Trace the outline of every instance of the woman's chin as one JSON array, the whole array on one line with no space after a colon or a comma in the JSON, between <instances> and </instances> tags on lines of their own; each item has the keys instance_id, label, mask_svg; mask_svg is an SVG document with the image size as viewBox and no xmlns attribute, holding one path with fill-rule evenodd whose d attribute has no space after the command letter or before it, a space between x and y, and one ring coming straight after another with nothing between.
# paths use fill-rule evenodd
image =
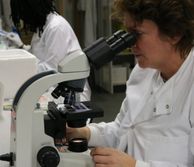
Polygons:
<instances>
[{"instance_id":1,"label":"woman's chin","mask_svg":"<svg viewBox=\"0 0 194 167\"><path fill-rule=\"evenodd\" d=\"M139 67L143 68L147 68L148 66L145 61L144 61L140 59L136 59L136 61L139 66Z\"/></svg>"}]
</instances>

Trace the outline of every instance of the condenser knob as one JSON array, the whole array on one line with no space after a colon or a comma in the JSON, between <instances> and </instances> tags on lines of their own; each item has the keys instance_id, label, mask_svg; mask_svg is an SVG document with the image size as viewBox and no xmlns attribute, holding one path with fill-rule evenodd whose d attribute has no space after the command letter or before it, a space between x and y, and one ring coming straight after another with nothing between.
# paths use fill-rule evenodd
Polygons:
<instances>
[{"instance_id":1,"label":"condenser knob","mask_svg":"<svg viewBox=\"0 0 194 167\"><path fill-rule=\"evenodd\" d=\"M42 148L41 148L38 153L37 156L37 160L39 163L41 167L57 167L60 161L60 157L56 149L50 146L46 146Z\"/></svg>"}]
</instances>

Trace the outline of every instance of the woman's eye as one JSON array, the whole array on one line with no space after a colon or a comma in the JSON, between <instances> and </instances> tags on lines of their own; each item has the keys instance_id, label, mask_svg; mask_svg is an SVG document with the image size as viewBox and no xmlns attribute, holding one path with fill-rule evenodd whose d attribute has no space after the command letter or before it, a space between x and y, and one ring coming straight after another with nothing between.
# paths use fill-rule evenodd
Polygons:
<instances>
[{"instance_id":1,"label":"woman's eye","mask_svg":"<svg viewBox=\"0 0 194 167\"><path fill-rule=\"evenodd\" d=\"M132 32L136 31L136 30L132 28L128 28L125 30L129 33L133 33Z\"/></svg>"},{"instance_id":2,"label":"woman's eye","mask_svg":"<svg viewBox=\"0 0 194 167\"><path fill-rule=\"evenodd\" d=\"M144 34L142 33L144 32L139 31L135 31L140 35Z\"/></svg>"},{"instance_id":3,"label":"woman's eye","mask_svg":"<svg viewBox=\"0 0 194 167\"><path fill-rule=\"evenodd\" d=\"M135 29L129 28L128 27L127 31L129 34L133 32L137 32L140 36L141 35L144 33L141 31L139 31Z\"/></svg>"}]
</instances>

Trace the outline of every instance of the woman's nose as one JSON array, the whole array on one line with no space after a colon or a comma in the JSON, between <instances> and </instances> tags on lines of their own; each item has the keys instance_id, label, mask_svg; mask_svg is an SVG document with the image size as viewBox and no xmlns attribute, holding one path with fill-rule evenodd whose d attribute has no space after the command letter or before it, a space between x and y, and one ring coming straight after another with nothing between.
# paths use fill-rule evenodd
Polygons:
<instances>
[{"instance_id":1,"label":"woman's nose","mask_svg":"<svg viewBox=\"0 0 194 167\"><path fill-rule=\"evenodd\" d=\"M130 48L133 50L137 49L137 44L136 43Z\"/></svg>"},{"instance_id":2,"label":"woman's nose","mask_svg":"<svg viewBox=\"0 0 194 167\"><path fill-rule=\"evenodd\" d=\"M138 48L137 44L134 44L131 48L132 53L134 53L134 54L138 52Z\"/></svg>"}]
</instances>

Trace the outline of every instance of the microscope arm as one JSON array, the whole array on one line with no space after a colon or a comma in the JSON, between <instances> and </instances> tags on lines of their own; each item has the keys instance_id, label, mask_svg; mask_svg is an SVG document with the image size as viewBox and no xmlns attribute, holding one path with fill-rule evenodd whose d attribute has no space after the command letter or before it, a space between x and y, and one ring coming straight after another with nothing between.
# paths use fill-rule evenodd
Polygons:
<instances>
[{"instance_id":1,"label":"microscope arm","mask_svg":"<svg viewBox=\"0 0 194 167\"><path fill-rule=\"evenodd\" d=\"M33 125L37 126L36 123L37 119L34 118L36 114L34 114L35 107L37 102L42 94L49 88L54 85L61 82L74 80L79 79L87 78L89 75L89 65L86 55L81 51L79 50L72 53L68 57L69 59L62 62L60 67L63 73L48 73L48 75L36 76L26 82L19 90L13 103L14 111L12 111L12 115L16 115L17 122L13 116L12 118L11 147L11 151L17 155L16 157L15 166L18 167L33 167L37 163L35 158L37 148L40 148L43 144L47 143L51 143L52 139L48 136L40 133L44 132L44 129L39 130L34 128ZM40 125L40 128L45 126L44 125ZM36 131L35 135L33 130ZM70 65L72 68L69 69ZM79 59L79 62L76 60Z\"/></svg>"}]
</instances>

